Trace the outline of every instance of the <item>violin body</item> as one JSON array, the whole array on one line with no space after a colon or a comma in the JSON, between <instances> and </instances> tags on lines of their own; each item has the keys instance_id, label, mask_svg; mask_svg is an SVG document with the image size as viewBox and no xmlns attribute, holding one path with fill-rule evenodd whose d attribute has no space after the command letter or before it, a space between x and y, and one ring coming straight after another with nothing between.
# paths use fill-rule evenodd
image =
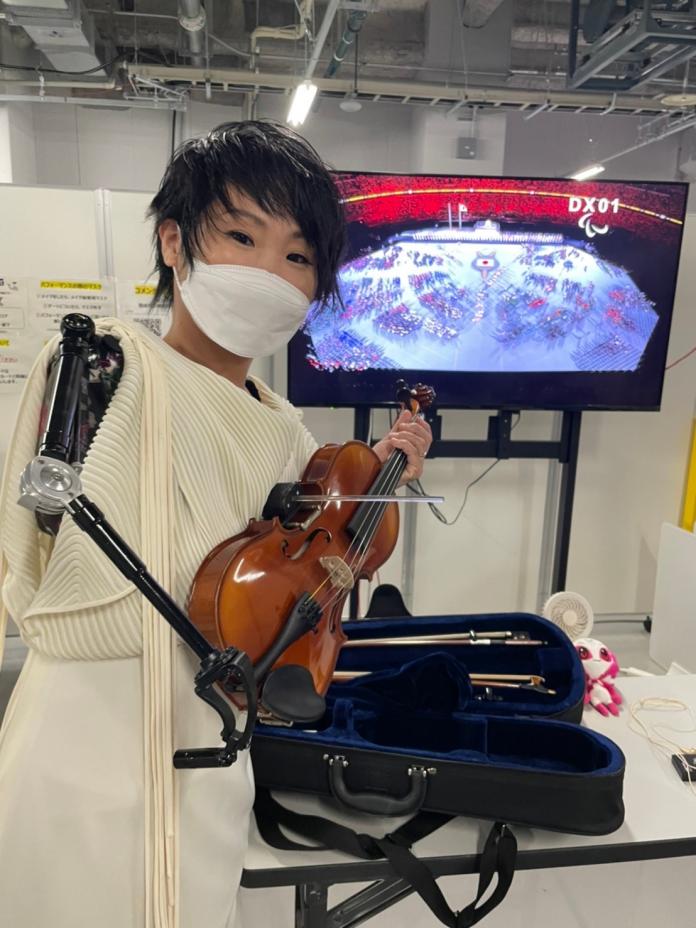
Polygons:
<instances>
[{"instance_id":1,"label":"violin body","mask_svg":"<svg viewBox=\"0 0 696 928\"><path fill-rule=\"evenodd\" d=\"M188 616L210 643L221 650L231 645L246 652L255 666L278 638L300 596L308 593L322 610L316 626L293 642L273 665L273 669L286 664L306 666L312 676L317 693L323 695L331 683L339 651L346 638L340 624L345 601L355 581L370 577L390 556L398 539L399 517L395 503L371 504L375 511L357 510L367 504L342 500L336 502L302 503L291 523L283 525L279 518L251 520L246 530L218 545L207 557L196 574L188 600ZM376 483L383 465L367 444L351 440L344 445L327 445L314 452L301 479L305 495L356 495L369 493ZM361 530L355 535L353 522L358 515L362 518Z\"/></svg>"}]
</instances>

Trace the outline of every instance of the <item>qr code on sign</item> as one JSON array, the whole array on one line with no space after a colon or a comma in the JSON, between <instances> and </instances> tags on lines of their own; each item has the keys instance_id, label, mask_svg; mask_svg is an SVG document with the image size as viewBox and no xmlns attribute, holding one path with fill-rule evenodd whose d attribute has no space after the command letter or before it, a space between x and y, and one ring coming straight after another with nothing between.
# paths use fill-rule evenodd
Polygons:
<instances>
[{"instance_id":1,"label":"qr code on sign","mask_svg":"<svg viewBox=\"0 0 696 928\"><path fill-rule=\"evenodd\" d=\"M161 337L162 333L162 321L161 317L155 316L148 316L144 317L139 317L136 321L143 325L156 335Z\"/></svg>"}]
</instances>

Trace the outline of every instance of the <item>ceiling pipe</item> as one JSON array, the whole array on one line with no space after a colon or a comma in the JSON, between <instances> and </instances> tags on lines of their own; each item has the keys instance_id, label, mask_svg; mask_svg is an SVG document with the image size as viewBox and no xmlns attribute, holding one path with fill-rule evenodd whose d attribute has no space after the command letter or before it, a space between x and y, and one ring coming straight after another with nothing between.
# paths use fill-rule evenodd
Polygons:
<instances>
[{"instance_id":1,"label":"ceiling pipe","mask_svg":"<svg viewBox=\"0 0 696 928\"><path fill-rule=\"evenodd\" d=\"M613 104L617 112L633 112L638 109L653 113L669 112L674 109L651 97L623 94L614 95L610 93L486 86L454 86L432 82L376 80L363 78L360 89L361 96L382 98L383 102L398 102L407 96L415 103L426 103L437 97L441 104L483 105L507 104L516 106L542 104L577 108L584 106L591 111L597 112ZM208 71L201 68L179 67L168 67L164 65L128 63L126 70L131 77L141 76L159 80L204 84L206 79L229 90L245 92L250 88L258 88L259 92L288 91L297 86L297 77L290 74L251 72L245 69L212 68ZM352 80L339 77L334 79L315 78L319 92L337 95L352 92Z\"/></svg>"},{"instance_id":2,"label":"ceiling pipe","mask_svg":"<svg viewBox=\"0 0 696 928\"><path fill-rule=\"evenodd\" d=\"M308 80L312 78L322 51L340 4L341 0L329 0L321 25L316 37L312 53L305 69L304 79Z\"/></svg>"},{"instance_id":3,"label":"ceiling pipe","mask_svg":"<svg viewBox=\"0 0 696 928\"><path fill-rule=\"evenodd\" d=\"M179 13L178 20L187 37L191 61L194 67L203 67L205 59L204 52L204 31L206 23L206 14L199 0L179 0Z\"/></svg>"},{"instance_id":4,"label":"ceiling pipe","mask_svg":"<svg viewBox=\"0 0 696 928\"><path fill-rule=\"evenodd\" d=\"M77 88L85 90L114 90L118 91L122 89L121 85L113 78L108 81L78 81L77 79L69 80L45 80L43 84L35 79L30 80L26 79L6 78L2 77L0 80L0 85L15 87L24 87L43 88L47 90L51 90L56 88L63 89L68 89Z\"/></svg>"},{"instance_id":5,"label":"ceiling pipe","mask_svg":"<svg viewBox=\"0 0 696 928\"><path fill-rule=\"evenodd\" d=\"M339 70L347 53L351 47L362 28L367 18L367 12L361 11L354 11L349 14L344 31L338 43L331 60L328 65L324 75L327 78L333 77Z\"/></svg>"},{"instance_id":6,"label":"ceiling pipe","mask_svg":"<svg viewBox=\"0 0 696 928\"><path fill-rule=\"evenodd\" d=\"M117 100L108 98L43 95L39 94L0 94L0 102L8 102L46 104L65 104L103 108L126 109L136 108L145 109L160 109L185 111L186 107L185 102L145 100Z\"/></svg>"},{"instance_id":7,"label":"ceiling pipe","mask_svg":"<svg viewBox=\"0 0 696 928\"><path fill-rule=\"evenodd\" d=\"M258 39L271 39L291 41L298 41L307 35L311 35L310 26L313 18L314 0L300 0L298 5L299 17L299 22L291 26L273 27L257 26L250 35L250 49L252 57L250 63L252 69L255 65L255 56L258 51Z\"/></svg>"}]
</instances>

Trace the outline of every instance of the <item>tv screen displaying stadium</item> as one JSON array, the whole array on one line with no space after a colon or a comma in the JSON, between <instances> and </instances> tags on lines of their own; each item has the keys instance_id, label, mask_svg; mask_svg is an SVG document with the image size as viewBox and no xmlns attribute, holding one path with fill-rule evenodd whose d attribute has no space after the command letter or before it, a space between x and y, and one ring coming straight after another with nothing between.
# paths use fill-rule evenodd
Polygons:
<instances>
[{"instance_id":1,"label":"tv screen displaying stadium","mask_svg":"<svg viewBox=\"0 0 696 928\"><path fill-rule=\"evenodd\" d=\"M384 405L393 402L395 383L399 378L433 385L440 408L657 409L660 403L688 189L686 184L405 175L339 172L335 176L347 213L348 247L338 276L342 305L321 309L312 306L305 324L289 345L288 394L295 405L324 406Z\"/></svg>"}]
</instances>

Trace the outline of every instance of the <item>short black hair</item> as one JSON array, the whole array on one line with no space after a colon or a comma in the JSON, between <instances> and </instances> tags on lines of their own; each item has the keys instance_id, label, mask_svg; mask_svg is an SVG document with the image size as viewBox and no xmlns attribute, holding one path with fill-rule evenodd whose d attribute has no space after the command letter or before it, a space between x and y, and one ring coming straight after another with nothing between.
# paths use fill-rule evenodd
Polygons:
<instances>
[{"instance_id":1,"label":"short black hair","mask_svg":"<svg viewBox=\"0 0 696 928\"><path fill-rule=\"evenodd\" d=\"M316 255L317 287L315 298L322 307L339 300L337 273L345 243L345 225L341 201L329 170L312 146L295 132L280 123L251 120L221 124L203 137L185 141L172 156L158 190L147 211L147 217L154 220L155 271L159 276L153 303L171 305L173 298L173 270L164 263L158 231L163 221L173 218L180 227L184 253L190 265L200 245L202 228L219 205L234 214L235 208L230 199L230 187L252 198L266 213L295 220Z\"/></svg>"}]
</instances>

